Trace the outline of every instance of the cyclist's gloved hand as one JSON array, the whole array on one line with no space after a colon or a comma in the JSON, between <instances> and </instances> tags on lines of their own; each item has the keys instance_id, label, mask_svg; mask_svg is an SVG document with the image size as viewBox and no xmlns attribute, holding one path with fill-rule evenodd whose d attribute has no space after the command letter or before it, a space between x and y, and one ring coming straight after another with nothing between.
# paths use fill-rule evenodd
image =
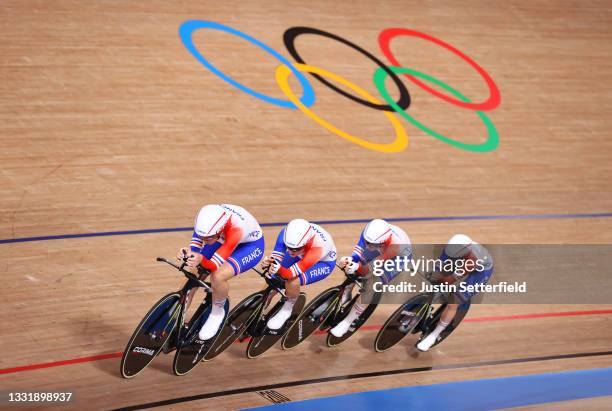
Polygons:
<instances>
[{"instance_id":1,"label":"cyclist's gloved hand","mask_svg":"<svg viewBox=\"0 0 612 411\"><path fill-rule=\"evenodd\" d=\"M177 254L177 260L182 262L184 258L191 254L191 250L188 248L184 247L180 249L179 250Z\"/></svg>"},{"instance_id":2,"label":"cyclist's gloved hand","mask_svg":"<svg viewBox=\"0 0 612 411\"><path fill-rule=\"evenodd\" d=\"M193 268L198 267L198 266L201 262L203 258L202 254L198 253L191 252L188 254L187 265L188 266Z\"/></svg>"},{"instance_id":3,"label":"cyclist's gloved hand","mask_svg":"<svg viewBox=\"0 0 612 411\"><path fill-rule=\"evenodd\" d=\"M265 270L266 269L275 261L271 255L270 255L263 258L261 264L261 268Z\"/></svg>"},{"instance_id":4,"label":"cyclist's gloved hand","mask_svg":"<svg viewBox=\"0 0 612 411\"><path fill-rule=\"evenodd\" d=\"M348 256L344 256L339 259L339 263L338 264L341 269L344 269L351 261L352 263L352 257Z\"/></svg>"},{"instance_id":5,"label":"cyclist's gloved hand","mask_svg":"<svg viewBox=\"0 0 612 411\"><path fill-rule=\"evenodd\" d=\"M271 264L269 266L269 270L268 272L270 276L277 274L281 266L281 265L278 261L274 260L273 260Z\"/></svg>"},{"instance_id":6,"label":"cyclist's gloved hand","mask_svg":"<svg viewBox=\"0 0 612 411\"><path fill-rule=\"evenodd\" d=\"M348 274L353 274L357 271L359 267L359 263L358 263L351 261L345 266L344 271Z\"/></svg>"}]
</instances>

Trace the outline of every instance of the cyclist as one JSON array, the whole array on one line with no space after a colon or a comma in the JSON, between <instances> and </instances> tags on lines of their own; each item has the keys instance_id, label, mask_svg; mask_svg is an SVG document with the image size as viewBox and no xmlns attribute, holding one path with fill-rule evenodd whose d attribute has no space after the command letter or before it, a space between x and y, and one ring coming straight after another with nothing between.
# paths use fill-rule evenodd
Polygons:
<instances>
[{"instance_id":1,"label":"cyclist","mask_svg":"<svg viewBox=\"0 0 612 411\"><path fill-rule=\"evenodd\" d=\"M300 287L325 279L334 270L336 259L336 247L330 234L318 225L303 219L294 219L283 228L278 235L274 251L262 261L262 268L267 269L269 274L281 276L285 281L285 292L287 299L280 310L268 320L267 327L272 330L279 330L291 315L295 303L300 293Z\"/></svg>"},{"instance_id":2,"label":"cyclist","mask_svg":"<svg viewBox=\"0 0 612 411\"><path fill-rule=\"evenodd\" d=\"M236 205L224 204L213 204L202 207L195 219L194 230L189 248L181 248L178 253L177 260L187 256L187 267L195 268L200 265L210 271L211 283L213 291L213 303L210 315L199 332L199 339L207 340L215 336L225 316L225 304L228 296L229 288L228 280L237 275L254 267L263 258L265 246L262 230L256 219L245 209Z\"/></svg>"},{"instance_id":3,"label":"cyclist","mask_svg":"<svg viewBox=\"0 0 612 411\"><path fill-rule=\"evenodd\" d=\"M367 224L361 234L351 256L341 257L339 265L347 274L357 274L365 277L369 275L371 270L370 264L376 260L388 260L400 256L412 257L412 249L410 239L404 230L381 219L374 219ZM349 330L350 326L364 311L367 305L360 300L356 301L348 315L330 331L335 336L340 338ZM401 271L394 270L385 270L380 279L385 283L389 282ZM342 304L348 300L352 292L352 287L348 287L343 296Z\"/></svg>"},{"instance_id":4,"label":"cyclist","mask_svg":"<svg viewBox=\"0 0 612 411\"><path fill-rule=\"evenodd\" d=\"M450 273L434 273L433 278L441 281L452 282L462 282L467 285L482 284L486 284L493 273L493 260L487 249L464 234L455 234L448 242L444 248L439 258L443 262L450 260L454 262L456 268ZM435 329L417 344L417 349L421 351L428 351L437 340L440 335L452 321L457 311L459 305L470 301L477 292L462 292L458 291L451 295L448 305L442 314L438 323ZM472 264L466 265L465 261L472 260ZM473 270L468 270L469 267L473 267Z\"/></svg>"}]
</instances>

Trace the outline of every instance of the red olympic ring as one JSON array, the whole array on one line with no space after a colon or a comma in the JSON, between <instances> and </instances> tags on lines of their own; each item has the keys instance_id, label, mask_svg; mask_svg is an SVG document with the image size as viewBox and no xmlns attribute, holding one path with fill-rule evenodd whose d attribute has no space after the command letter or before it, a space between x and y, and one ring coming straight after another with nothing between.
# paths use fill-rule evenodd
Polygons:
<instances>
[{"instance_id":1,"label":"red olympic ring","mask_svg":"<svg viewBox=\"0 0 612 411\"><path fill-rule=\"evenodd\" d=\"M382 31L379 35L379 44L383 53L394 66L399 66L404 67L404 65L399 63L390 50L390 41L397 36L412 36L419 37L437 44L457 55L469 64L480 74L487 84L490 92L489 98L485 101L481 103L468 103L446 95L430 87L413 76L408 74L403 74L411 81L423 89L436 96L448 102L464 108L482 111L488 111L494 109L500 104L501 98L500 92L497 86L489 74L472 59L452 46L432 36L414 30L398 28L390 28Z\"/></svg>"}]
</instances>

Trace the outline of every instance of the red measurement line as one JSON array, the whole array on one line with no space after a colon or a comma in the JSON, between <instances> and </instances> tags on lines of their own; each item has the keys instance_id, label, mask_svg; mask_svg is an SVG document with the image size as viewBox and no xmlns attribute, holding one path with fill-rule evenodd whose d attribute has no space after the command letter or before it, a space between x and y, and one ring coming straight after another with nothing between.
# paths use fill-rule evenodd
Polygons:
<instances>
[{"instance_id":1,"label":"red measurement line","mask_svg":"<svg viewBox=\"0 0 612 411\"><path fill-rule=\"evenodd\" d=\"M612 314L612 309L604 310L570 311L565 312L543 313L519 314L514 315L496 316L467 318L462 322L487 322L526 319L575 316L594 315ZM35 364L3 369L0 369L0 374L6 374L39 369L55 367L102 360L121 357L123 353L121 352L110 353L52 362ZM362 326L359 330L377 330L381 328L381 325L370 325L366 326ZM318 331L314 334L324 334L328 331Z\"/></svg>"}]
</instances>

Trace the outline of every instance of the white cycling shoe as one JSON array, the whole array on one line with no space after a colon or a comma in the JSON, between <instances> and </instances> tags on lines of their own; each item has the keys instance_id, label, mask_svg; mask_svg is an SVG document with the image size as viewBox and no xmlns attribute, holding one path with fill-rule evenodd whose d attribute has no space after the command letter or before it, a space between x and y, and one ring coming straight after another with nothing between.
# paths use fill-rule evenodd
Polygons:
<instances>
[{"instance_id":1,"label":"white cycling shoe","mask_svg":"<svg viewBox=\"0 0 612 411\"><path fill-rule=\"evenodd\" d=\"M225 316L225 312L224 309L220 309L216 310L213 308L207 320L204 325L200 331L198 336L200 340L207 340L213 338L217 333L222 323Z\"/></svg>"},{"instance_id":2,"label":"white cycling shoe","mask_svg":"<svg viewBox=\"0 0 612 411\"><path fill-rule=\"evenodd\" d=\"M330 331L331 334L338 338L340 338L347 333L354 321L359 318L365 308L361 306L356 304L352 308L348 315L339 323L333 328Z\"/></svg>"},{"instance_id":3,"label":"white cycling shoe","mask_svg":"<svg viewBox=\"0 0 612 411\"><path fill-rule=\"evenodd\" d=\"M274 316L269 319L267 323L267 327L271 330L277 330L281 328L289 318L291 315L294 307L288 308L283 306Z\"/></svg>"},{"instance_id":4,"label":"white cycling shoe","mask_svg":"<svg viewBox=\"0 0 612 411\"><path fill-rule=\"evenodd\" d=\"M418 343L416 347L419 351L426 352L434 345L436 341L438 336L432 333L433 334L430 334Z\"/></svg>"},{"instance_id":5,"label":"white cycling shoe","mask_svg":"<svg viewBox=\"0 0 612 411\"><path fill-rule=\"evenodd\" d=\"M334 336L338 338L340 338L345 335L348 331L353 321L354 320L345 319L339 323L333 328L329 332Z\"/></svg>"}]
</instances>

